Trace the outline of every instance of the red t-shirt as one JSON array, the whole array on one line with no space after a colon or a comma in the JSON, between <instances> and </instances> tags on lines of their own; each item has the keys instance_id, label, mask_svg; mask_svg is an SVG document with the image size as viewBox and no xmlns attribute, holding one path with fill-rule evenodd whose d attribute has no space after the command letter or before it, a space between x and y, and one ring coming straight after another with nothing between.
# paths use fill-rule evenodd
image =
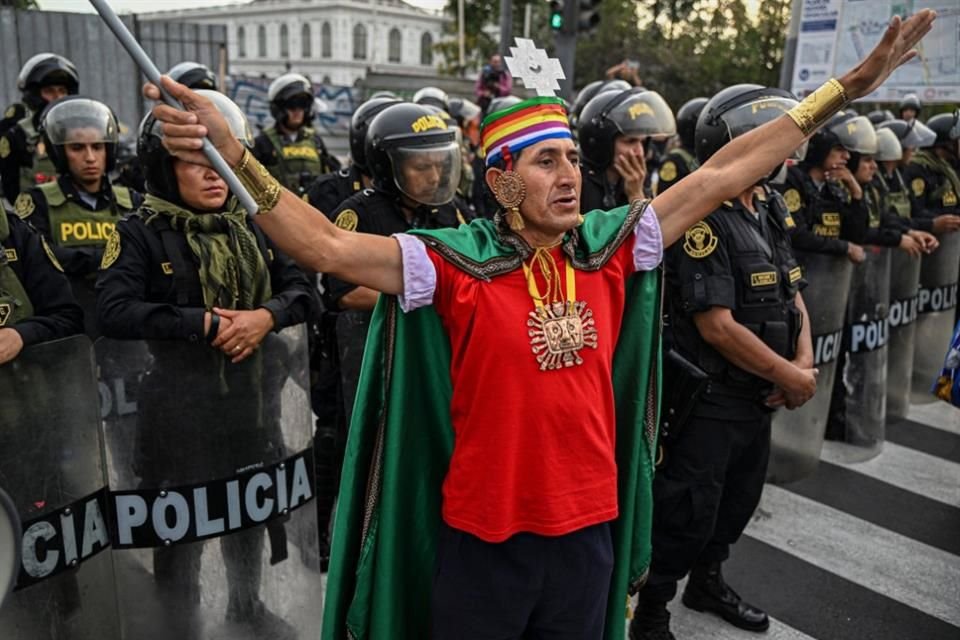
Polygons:
<instances>
[{"instance_id":1,"label":"red t-shirt","mask_svg":"<svg viewBox=\"0 0 960 640\"><path fill-rule=\"evenodd\" d=\"M612 361L624 309L626 277L634 271L632 234L603 268L595 272L576 271L576 299L587 303L596 324L597 348L581 348L582 365L542 371L532 349L527 321L534 306L521 268L487 282L471 277L428 248L437 276L433 304L447 332L451 344L452 420L456 441L443 489L443 518L447 524L490 542L500 542L521 531L554 537L618 517ZM564 253L558 247L552 253L560 274L566 300ZM541 294L547 289L541 273L534 268Z\"/></svg>"}]
</instances>

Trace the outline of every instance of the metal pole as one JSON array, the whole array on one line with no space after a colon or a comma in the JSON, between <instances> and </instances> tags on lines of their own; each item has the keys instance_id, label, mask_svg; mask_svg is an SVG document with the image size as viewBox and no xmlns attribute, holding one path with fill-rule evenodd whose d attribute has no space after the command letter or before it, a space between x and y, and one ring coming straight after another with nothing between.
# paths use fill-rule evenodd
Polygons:
<instances>
[{"instance_id":1,"label":"metal pole","mask_svg":"<svg viewBox=\"0 0 960 640\"><path fill-rule=\"evenodd\" d=\"M465 71L465 10L464 6L465 0L458 0L458 62L461 74L462 76Z\"/></svg>"},{"instance_id":2,"label":"metal pole","mask_svg":"<svg viewBox=\"0 0 960 640\"><path fill-rule=\"evenodd\" d=\"M159 87L165 103L183 111L183 106L163 89L160 82L161 73L140 45L105 0L89 0L104 21L134 60L148 80ZM203 152L213 167L224 180L250 215L256 214L258 208L254 200L210 141L206 137L203 141Z\"/></svg>"},{"instance_id":3,"label":"metal pole","mask_svg":"<svg viewBox=\"0 0 960 640\"><path fill-rule=\"evenodd\" d=\"M524 7L524 15L523 38L530 38L531 25L532 19L532 4L528 2Z\"/></svg>"},{"instance_id":4,"label":"metal pole","mask_svg":"<svg viewBox=\"0 0 960 640\"><path fill-rule=\"evenodd\" d=\"M563 24L561 29L555 33L555 46L558 58L566 78L559 81L561 88L561 96L568 101L572 100L573 95L576 49L576 42L579 23L579 2L574 0L567 0L564 5Z\"/></svg>"},{"instance_id":5,"label":"metal pole","mask_svg":"<svg viewBox=\"0 0 960 640\"><path fill-rule=\"evenodd\" d=\"M779 87L787 90L791 90L794 67L795 65L799 31L802 14L802 10L803 2L798 1L794 1L792 7L791 16L788 31L788 35L784 47L784 55L781 64L779 80Z\"/></svg>"},{"instance_id":6,"label":"metal pole","mask_svg":"<svg viewBox=\"0 0 960 640\"><path fill-rule=\"evenodd\" d=\"M513 40L512 11L512 0L500 0L500 53L505 56L510 54L509 50L510 44Z\"/></svg>"}]
</instances>

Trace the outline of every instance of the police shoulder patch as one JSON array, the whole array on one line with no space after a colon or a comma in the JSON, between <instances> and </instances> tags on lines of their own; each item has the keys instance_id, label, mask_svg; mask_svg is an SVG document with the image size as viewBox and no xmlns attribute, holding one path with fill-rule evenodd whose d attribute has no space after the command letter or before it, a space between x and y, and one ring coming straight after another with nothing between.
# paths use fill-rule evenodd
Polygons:
<instances>
[{"instance_id":1,"label":"police shoulder patch","mask_svg":"<svg viewBox=\"0 0 960 640\"><path fill-rule=\"evenodd\" d=\"M115 230L113 230L107 240L101 262L100 267L101 270L109 268L117 259L121 252L121 243L119 233Z\"/></svg>"},{"instance_id":2,"label":"police shoulder patch","mask_svg":"<svg viewBox=\"0 0 960 640\"><path fill-rule=\"evenodd\" d=\"M718 238L709 225L704 221L700 221L693 225L686 231L683 246L684 251L690 256L697 259L705 258L711 254L715 249L718 243Z\"/></svg>"},{"instance_id":3,"label":"police shoulder patch","mask_svg":"<svg viewBox=\"0 0 960 640\"><path fill-rule=\"evenodd\" d=\"M4 118L9 119L14 118L17 114L17 110L16 106L12 105L5 110L4 114Z\"/></svg>"},{"instance_id":4,"label":"police shoulder patch","mask_svg":"<svg viewBox=\"0 0 960 640\"><path fill-rule=\"evenodd\" d=\"M35 210L35 203L31 195L26 192L22 192L18 196L14 204L14 212L22 219L27 219Z\"/></svg>"},{"instance_id":5,"label":"police shoulder patch","mask_svg":"<svg viewBox=\"0 0 960 640\"><path fill-rule=\"evenodd\" d=\"M677 167L673 161L667 161L660 167L659 174L660 178L666 181L672 181L676 179L677 175Z\"/></svg>"},{"instance_id":6,"label":"police shoulder patch","mask_svg":"<svg viewBox=\"0 0 960 640\"><path fill-rule=\"evenodd\" d=\"M10 155L11 149L9 139L5 136L0 137L0 158L5 158Z\"/></svg>"},{"instance_id":7,"label":"police shoulder patch","mask_svg":"<svg viewBox=\"0 0 960 640\"><path fill-rule=\"evenodd\" d=\"M354 209L346 209L339 213L335 221L336 226L347 231L355 231L358 225L358 215Z\"/></svg>"},{"instance_id":8,"label":"police shoulder patch","mask_svg":"<svg viewBox=\"0 0 960 640\"><path fill-rule=\"evenodd\" d=\"M41 234L40 238L45 252L48 258L54 267L61 272L65 272L63 268L59 262L51 248L44 237Z\"/></svg>"},{"instance_id":9,"label":"police shoulder patch","mask_svg":"<svg viewBox=\"0 0 960 640\"><path fill-rule=\"evenodd\" d=\"M917 177L912 180L911 185L911 189L916 197L922 196L925 190L925 182L923 178Z\"/></svg>"},{"instance_id":10,"label":"police shoulder patch","mask_svg":"<svg viewBox=\"0 0 960 640\"><path fill-rule=\"evenodd\" d=\"M800 209L802 205L802 201L798 190L793 188L792 188L785 191L783 195L785 203L789 212L794 213Z\"/></svg>"}]
</instances>

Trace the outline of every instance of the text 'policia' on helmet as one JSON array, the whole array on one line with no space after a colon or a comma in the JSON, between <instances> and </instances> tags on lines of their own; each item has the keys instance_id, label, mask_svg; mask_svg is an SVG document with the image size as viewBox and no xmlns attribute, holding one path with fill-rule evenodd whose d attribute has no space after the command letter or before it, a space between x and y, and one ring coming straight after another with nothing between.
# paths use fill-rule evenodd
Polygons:
<instances>
[{"instance_id":1,"label":"text 'policia' on helmet","mask_svg":"<svg viewBox=\"0 0 960 640\"><path fill-rule=\"evenodd\" d=\"M704 163L729 141L782 116L799 103L792 93L782 89L765 87L754 84L739 84L725 88L709 99L702 109L695 129L695 150L698 161ZM806 155L806 145L801 145L791 157L798 160Z\"/></svg>"},{"instance_id":2,"label":"text 'policia' on helmet","mask_svg":"<svg viewBox=\"0 0 960 640\"><path fill-rule=\"evenodd\" d=\"M935 144L940 145L950 145L955 141L960 139L960 109L952 113L944 113L936 115L928 119L926 123L927 127L934 132L936 137Z\"/></svg>"},{"instance_id":3,"label":"text 'policia' on helmet","mask_svg":"<svg viewBox=\"0 0 960 640\"><path fill-rule=\"evenodd\" d=\"M137 150L139 160L142 166L148 193L175 203L181 202L177 181L173 169L173 158L162 144L162 125L150 112L141 123L139 131ZM253 147L253 133L242 110L224 94L209 90L197 90L197 94L209 98L226 121L233 135L248 149Z\"/></svg>"},{"instance_id":4,"label":"text 'policia' on helmet","mask_svg":"<svg viewBox=\"0 0 960 640\"><path fill-rule=\"evenodd\" d=\"M936 142L936 133L923 123L917 120L912 120L908 122L900 119L895 119L879 124L877 130L888 129L894 133L900 142L902 148L907 149L914 149L930 147Z\"/></svg>"},{"instance_id":5,"label":"text 'policia' on helmet","mask_svg":"<svg viewBox=\"0 0 960 640\"><path fill-rule=\"evenodd\" d=\"M605 168L613 162L614 144L617 135L634 136L664 137L676 134L676 124L671 109L658 93L639 88L633 88L623 91L603 91L590 100L581 112L578 127L578 136L582 158L589 164L597 168Z\"/></svg>"},{"instance_id":6,"label":"text 'policia' on helmet","mask_svg":"<svg viewBox=\"0 0 960 640\"><path fill-rule=\"evenodd\" d=\"M426 106L409 103L399 103L386 108L373 118L367 130L365 153L367 164L376 189L390 193L402 193L417 203L433 206L445 204L452 200L460 180L461 158L455 130L448 125L445 119Z\"/></svg>"},{"instance_id":7,"label":"text 'policia' on helmet","mask_svg":"<svg viewBox=\"0 0 960 640\"><path fill-rule=\"evenodd\" d=\"M898 161L902 159L903 155L903 149L901 144L895 133L888 128L878 128L876 132L877 140L877 152L874 158L878 161Z\"/></svg>"},{"instance_id":8,"label":"text 'policia' on helmet","mask_svg":"<svg viewBox=\"0 0 960 640\"><path fill-rule=\"evenodd\" d=\"M705 97L696 97L683 104L678 110L676 114L676 121L677 133L682 145L685 149L692 150L695 146L695 135L696 125L701 112L709 99Z\"/></svg>"},{"instance_id":9,"label":"text 'policia' on helmet","mask_svg":"<svg viewBox=\"0 0 960 640\"><path fill-rule=\"evenodd\" d=\"M115 165L119 138L119 126L111 109L101 102L78 96L68 96L49 105L44 111L40 120L40 130L50 157L59 174L69 173L69 166L64 149L65 145L76 143L90 144L101 143L105 145L107 153L107 172L112 171Z\"/></svg>"},{"instance_id":10,"label":"text 'policia' on helmet","mask_svg":"<svg viewBox=\"0 0 960 640\"><path fill-rule=\"evenodd\" d=\"M218 90L218 86L217 79L213 72L205 65L191 61L179 63L170 69L166 74L176 81L192 89Z\"/></svg>"},{"instance_id":11,"label":"text 'policia' on helmet","mask_svg":"<svg viewBox=\"0 0 960 640\"><path fill-rule=\"evenodd\" d=\"M76 95L79 89L79 77L75 65L65 57L52 53L41 53L33 56L24 64L18 76L17 85L22 94L23 102L34 111L41 111L47 102L39 95L42 87L58 85L66 87L68 95Z\"/></svg>"},{"instance_id":12,"label":"text 'policia' on helmet","mask_svg":"<svg viewBox=\"0 0 960 640\"><path fill-rule=\"evenodd\" d=\"M365 148L367 129L374 117L389 106L401 103L401 99L394 97L380 97L369 99L358 107L352 116L349 128L349 144L352 163L362 172L369 175L366 159Z\"/></svg>"},{"instance_id":13,"label":"text 'policia' on helmet","mask_svg":"<svg viewBox=\"0 0 960 640\"><path fill-rule=\"evenodd\" d=\"M286 121L286 108L301 108L305 110L304 123L309 123L314 118L314 100L312 84L305 76L295 73L288 73L279 77L272 82L268 89L268 100L272 117L278 121Z\"/></svg>"}]
</instances>

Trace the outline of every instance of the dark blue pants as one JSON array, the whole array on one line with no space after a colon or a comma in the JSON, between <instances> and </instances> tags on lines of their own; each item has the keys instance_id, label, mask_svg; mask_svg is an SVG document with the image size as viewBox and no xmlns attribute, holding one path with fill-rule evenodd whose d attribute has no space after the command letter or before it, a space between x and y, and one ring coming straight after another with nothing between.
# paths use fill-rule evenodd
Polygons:
<instances>
[{"instance_id":1,"label":"dark blue pants","mask_svg":"<svg viewBox=\"0 0 960 640\"><path fill-rule=\"evenodd\" d=\"M487 543L472 535L452 528L442 522L439 534L432 600L432 640L598 640L602 638L614 555L609 523L591 526L563 536L547 537L526 533L518 534L501 543Z\"/></svg>"}]
</instances>

